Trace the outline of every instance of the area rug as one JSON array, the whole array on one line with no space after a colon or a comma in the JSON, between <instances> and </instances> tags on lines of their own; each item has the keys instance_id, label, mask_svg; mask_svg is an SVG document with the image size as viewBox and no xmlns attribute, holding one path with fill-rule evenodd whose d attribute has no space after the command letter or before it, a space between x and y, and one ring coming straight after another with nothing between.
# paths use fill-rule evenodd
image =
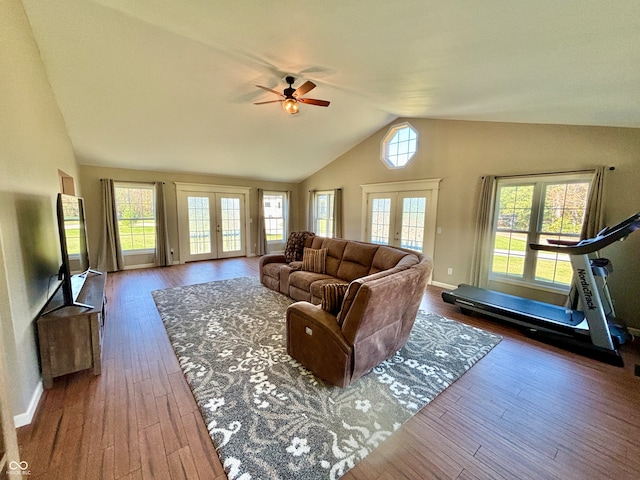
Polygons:
<instances>
[{"instance_id":1,"label":"area rug","mask_svg":"<svg viewBox=\"0 0 640 480\"><path fill-rule=\"evenodd\" d=\"M499 336L432 314L420 311L406 347L346 389L326 385L286 353L285 338L285 310L292 300L263 286L254 278L233 279L151 292L172 344L218 453L230 480L269 479L337 479L349 470L487 353L501 340Z\"/></svg>"}]
</instances>

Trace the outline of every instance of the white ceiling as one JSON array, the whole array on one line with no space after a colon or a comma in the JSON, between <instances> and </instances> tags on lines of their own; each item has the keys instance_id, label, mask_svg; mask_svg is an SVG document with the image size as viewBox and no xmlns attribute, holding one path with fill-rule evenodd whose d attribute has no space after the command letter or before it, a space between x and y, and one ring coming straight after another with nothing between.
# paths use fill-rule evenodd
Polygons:
<instances>
[{"instance_id":1,"label":"white ceiling","mask_svg":"<svg viewBox=\"0 0 640 480\"><path fill-rule=\"evenodd\" d=\"M640 2L636 0L538 0L532 1L392 0L273 0L23 0L48 74L80 163L128 168L206 173L285 181L301 181L399 116L517 122L640 127ZM297 77L294 87L309 79L318 85L307 97L331 100L329 108L302 105L299 115L285 115L278 103L258 106L252 103L276 97L257 88L256 83L282 91L287 73Z\"/></svg>"}]
</instances>

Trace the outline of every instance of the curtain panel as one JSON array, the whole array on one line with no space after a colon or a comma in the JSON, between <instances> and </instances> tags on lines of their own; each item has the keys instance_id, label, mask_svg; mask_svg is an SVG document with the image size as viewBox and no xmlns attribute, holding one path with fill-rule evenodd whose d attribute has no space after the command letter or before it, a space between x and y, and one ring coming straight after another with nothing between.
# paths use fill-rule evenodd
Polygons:
<instances>
[{"instance_id":1,"label":"curtain panel","mask_svg":"<svg viewBox=\"0 0 640 480\"><path fill-rule=\"evenodd\" d=\"M471 271L471 284L478 287L486 287L488 282L490 252L489 245L492 234L492 227L493 207L497 180L497 176L486 176L481 179L476 205L476 214L474 244Z\"/></svg>"},{"instance_id":2,"label":"curtain panel","mask_svg":"<svg viewBox=\"0 0 640 480\"><path fill-rule=\"evenodd\" d=\"M124 259L119 237L117 213L115 199L114 179L101 179L102 213L102 225L98 256L98 266L98 271L111 272L124 269Z\"/></svg>"},{"instance_id":3,"label":"curtain panel","mask_svg":"<svg viewBox=\"0 0 640 480\"><path fill-rule=\"evenodd\" d=\"M168 234L166 210L165 197L166 199L165 186L164 182L154 182L155 187L156 205L156 241L155 264L157 266L167 266L172 265L173 261L171 251Z\"/></svg>"},{"instance_id":4,"label":"curtain panel","mask_svg":"<svg viewBox=\"0 0 640 480\"><path fill-rule=\"evenodd\" d=\"M342 208L342 189L333 189L334 199L333 226L333 234L334 238L343 238L343 231Z\"/></svg>"},{"instance_id":5,"label":"curtain panel","mask_svg":"<svg viewBox=\"0 0 640 480\"><path fill-rule=\"evenodd\" d=\"M600 166L595 169L588 196L580 239L584 239L593 237L604 228L603 206L605 175L605 166ZM565 305L570 308L578 308L579 297L579 293L575 283L572 283Z\"/></svg>"},{"instance_id":6,"label":"curtain panel","mask_svg":"<svg viewBox=\"0 0 640 480\"><path fill-rule=\"evenodd\" d=\"M265 224L264 201L264 189L258 189L258 214L257 237L258 255L263 255L267 253L266 229Z\"/></svg>"},{"instance_id":7,"label":"curtain panel","mask_svg":"<svg viewBox=\"0 0 640 480\"><path fill-rule=\"evenodd\" d=\"M315 200L315 196L316 190L309 190L308 198L307 219L307 231L314 232L314 216Z\"/></svg>"}]
</instances>

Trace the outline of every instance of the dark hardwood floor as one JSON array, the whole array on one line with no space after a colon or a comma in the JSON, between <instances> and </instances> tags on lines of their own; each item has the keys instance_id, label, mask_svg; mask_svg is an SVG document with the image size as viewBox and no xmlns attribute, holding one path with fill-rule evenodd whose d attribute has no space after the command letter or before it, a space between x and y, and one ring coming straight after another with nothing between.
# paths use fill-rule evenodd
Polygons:
<instances>
[{"instance_id":1,"label":"dark hardwood floor","mask_svg":"<svg viewBox=\"0 0 640 480\"><path fill-rule=\"evenodd\" d=\"M440 299L440 289L429 286L422 308L502 335L505 340L342 478L349 480L456 479L640 479L640 378L634 376L633 365L640 362L636 344L624 346L625 369L614 367L528 339L514 328L474 317L467 317ZM107 283L107 310L104 340L103 373L95 378L89 370L55 379L53 388L44 392L32 424L18 430L22 460L28 462L32 480L154 479L226 479L223 470L176 359L150 294L152 290L242 276L257 276L258 258L241 258L110 274Z\"/></svg>"}]
</instances>

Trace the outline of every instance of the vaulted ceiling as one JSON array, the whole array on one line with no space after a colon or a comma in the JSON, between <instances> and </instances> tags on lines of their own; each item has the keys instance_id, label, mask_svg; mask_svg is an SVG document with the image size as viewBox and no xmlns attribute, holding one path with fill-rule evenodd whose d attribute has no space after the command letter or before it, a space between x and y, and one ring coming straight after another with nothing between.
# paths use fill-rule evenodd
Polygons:
<instances>
[{"instance_id":1,"label":"vaulted ceiling","mask_svg":"<svg viewBox=\"0 0 640 480\"><path fill-rule=\"evenodd\" d=\"M414 0L372 1L359 0L279 1L206 0L23 0L54 92L80 163L139 169L193 172L286 181L301 181L399 116L516 122L640 127L640 3L636 0L596 1L586 0L486 1ZM254 85L283 90L287 74L296 77L295 87L310 79L318 86L306 96L330 100L329 108L302 105L299 115L286 115L277 103L257 106L252 103L276 98Z\"/></svg>"}]
</instances>

